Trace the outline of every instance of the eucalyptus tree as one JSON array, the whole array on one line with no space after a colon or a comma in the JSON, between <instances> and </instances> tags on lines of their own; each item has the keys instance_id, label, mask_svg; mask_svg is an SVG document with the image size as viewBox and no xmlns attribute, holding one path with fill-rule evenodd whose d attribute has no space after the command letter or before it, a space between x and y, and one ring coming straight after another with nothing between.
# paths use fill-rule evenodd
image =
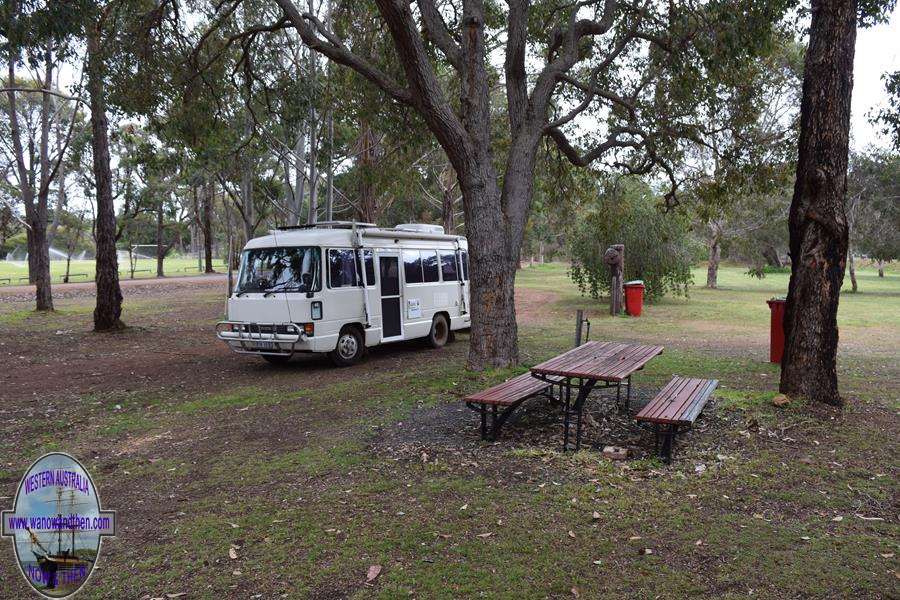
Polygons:
<instances>
[{"instance_id":1,"label":"eucalyptus tree","mask_svg":"<svg viewBox=\"0 0 900 600\"><path fill-rule=\"evenodd\" d=\"M57 179L76 120L76 106L60 106L60 102L72 104L79 101L56 89L57 72L68 51L70 4L35 0L13 0L3 5L0 31L7 40L2 49L7 68L3 89L6 93L5 111L8 146L4 150L10 153L15 168L12 172L24 207L28 252L29 280L36 285L36 310L53 310L48 231L49 198L53 182ZM17 68L23 66L31 73L28 78L20 79Z\"/></svg>"},{"instance_id":2,"label":"eucalyptus tree","mask_svg":"<svg viewBox=\"0 0 900 600\"><path fill-rule=\"evenodd\" d=\"M579 167L602 160L628 173L662 172L674 187L678 180L668 160L673 138L690 137L695 128L690 119L699 84L706 76L697 53L711 50L738 58L752 54L784 7L780 3L751 5L746 11L734 11L731 3L648 3L607 0L576 2L512 0L507 9L477 0L436 4L433 0L375 0L379 18L389 38L387 61L357 48L350 37L329 30L323 22L293 0L272 0L284 13L277 23L289 23L309 47L366 78L391 100L417 113L445 152L459 180L472 259L472 332L469 367L505 366L518 361L513 285L524 232L531 205L536 154L543 139L548 136L568 159ZM354 10L359 3L339 3L334 10ZM498 144L494 134L501 129L509 143ZM235 1L219 3L223 12L231 11ZM492 92L500 81L505 98ZM491 57L506 53L501 65Z\"/></svg>"},{"instance_id":3,"label":"eucalyptus tree","mask_svg":"<svg viewBox=\"0 0 900 600\"><path fill-rule=\"evenodd\" d=\"M875 112L870 118L873 123L880 126L882 134L888 139L894 150L900 152L900 69L882 74L889 105Z\"/></svg>"},{"instance_id":4,"label":"eucalyptus tree","mask_svg":"<svg viewBox=\"0 0 900 600\"><path fill-rule=\"evenodd\" d=\"M789 32L782 32L756 56L733 64L718 65L717 90L698 99L699 108L707 123L706 129L697 132L697 143L686 149L687 163L683 168L690 180L688 198L708 247L707 288L716 288L718 270L723 244L759 241L753 234L775 220L783 223L786 216L781 192L789 185L796 151L795 142L799 114L797 108L800 90L803 51L793 40ZM752 250L752 262L759 263L760 254L778 263L778 252L769 243Z\"/></svg>"},{"instance_id":5,"label":"eucalyptus tree","mask_svg":"<svg viewBox=\"0 0 900 600\"><path fill-rule=\"evenodd\" d=\"M854 250L863 252L879 266L879 276L883 276L882 263L900 258L900 157L894 152L874 150L866 153L851 154L849 171L846 210L849 231L848 254L848 266L852 291L858 291L854 260Z\"/></svg>"},{"instance_id":6,"label":"eucalyptus tree","mask_svg":"<svg viewBox=\"0 0 900 600\"><path fill-rule=\"evenodd\" d=\"M842 404L837 382L836 359L838 339L837 312L848 247L849 231L845 206L849 144L849 128L857 25L867 26L885 19L894 5L894 0L865 0L857 4L856 0L812 0L812 15L804 71L796 177L788 224L792 265L784 322L785 342L779 389L786 394L834 405Z\"/></svg>"}]
</instances>

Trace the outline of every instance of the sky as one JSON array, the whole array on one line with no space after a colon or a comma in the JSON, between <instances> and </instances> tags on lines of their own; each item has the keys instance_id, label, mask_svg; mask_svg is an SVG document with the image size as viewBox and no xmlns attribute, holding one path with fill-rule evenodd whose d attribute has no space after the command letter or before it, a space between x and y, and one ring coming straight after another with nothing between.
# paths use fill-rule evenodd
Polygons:
<instances>
[{"instance_id":1,"label":"sky","mask_svg":"<svg viewBox=\"0 0 900 600\"><path fill-rule=\"evenodd\" d=\"M887 97L881 75L886 72L900 70L900 2L897 2L889 23L868 29L858 29L854 69L854 86L851 110L851 144L853 149L861 151L872 145L886 146L890 143L868 121L868 113L874 108L881 108L887 106Z\"/></svg>"}]
</instances>

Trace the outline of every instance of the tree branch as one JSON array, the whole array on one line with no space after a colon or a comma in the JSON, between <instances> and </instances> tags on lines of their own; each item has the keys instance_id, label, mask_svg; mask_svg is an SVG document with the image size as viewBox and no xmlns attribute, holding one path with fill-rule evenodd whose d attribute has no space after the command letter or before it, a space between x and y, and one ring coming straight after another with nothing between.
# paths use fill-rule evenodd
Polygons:
<instances>
[{"instance_id":1,"label":"tree branch","mask_svg":"<svg viewBox=\"0 0 900 600\"><path fill-rule=\"evenodd\" d=\"M462 71L462 58L460 46L453 38L443 18L433 0L417 0L422 20L427 36L444 54L453 67L458 71Z\"/></svg>"},{"instance_id":2,"label":"tree branch","mask_svg":"<svg viewBox=\"0 0 900 600\"><path fill-rule=\"evenodd\" d=\"M511 132L514 138L522 124L527 107L527 86L525 64L529 0L510 0L509 5L507 44L505 63L506 91Z\"/></svg>"},{"instance_id":3,"label":"tree branch","mask_svg":"<svg viewBox=\"0 0 900 600\"><path fill-rule=\"evenodd\" d=\"M624 140L619 139L619 135L625 133L637 136L641 135L640 131L629 128L615 128L611 130L608 139L584 154L580 154L578 150L571 144L560 128L552 127L545 132L552 138L563 155L575 166L585 167L611 149L628 147L637 148L643 146L643 142L634 139Z\"/></svg>"},{"instance_id":4,"label":"tree branch","mask_svg":"<svg viewBox=\"0 0 900 600\"><path fill-rule=\"evenodd\" d=\"M409 89L404 88L375 66L365 59L352 53L332 33L325 33L326 41L320 38L291 0L275 0L297 31L304 43L314 50L337 62L354 70L394 98L399 101L406 104L412 104L414 99ZM320 29L327 30L324 26ZM312 20L313 24L318 20Z\"/></svg>"}]
</instances>

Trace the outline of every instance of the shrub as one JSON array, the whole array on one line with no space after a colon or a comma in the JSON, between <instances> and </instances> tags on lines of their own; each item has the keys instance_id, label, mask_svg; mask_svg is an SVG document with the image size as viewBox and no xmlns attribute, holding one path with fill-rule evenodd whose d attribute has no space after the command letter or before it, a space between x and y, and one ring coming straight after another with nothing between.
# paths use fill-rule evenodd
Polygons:
<instances>
[{"instance_id":1,"label":"shrub","mask_svg":"<svg viewBox=\"0 0 900 600\"><path fill-rule=\"evenodd\" d=\"M688 285L692 283L691 267L702 250L689 236L689 222L683 215L662 211L651 191L643 182L631 180L606 190L582 218L572 235L570 246L572 258L571 277L583 293L597 299L608 294L610 283L610 272L602 256L610 245L622 243L625 247L624 281L637 279L644 280L645 296L651 301L667 294L687 296Z\"/></svg>"}]
</instances>

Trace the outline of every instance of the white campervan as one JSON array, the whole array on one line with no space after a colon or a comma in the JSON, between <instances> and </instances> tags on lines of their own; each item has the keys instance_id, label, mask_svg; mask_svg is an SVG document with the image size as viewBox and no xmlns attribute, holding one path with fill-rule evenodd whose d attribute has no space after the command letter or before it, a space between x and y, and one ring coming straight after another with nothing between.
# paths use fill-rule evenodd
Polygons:
<instances>
[{"instance_id":1,"label":"white campervan","mask_svg":"<svg viewBox=\"0 0 900 600\"><path fill-rule=\"evenodd\" d=\"M286 362L296 352L327 352L339 366L349 366L361 360L367 346L425 337L432 347L444 346L453 331L470 328L467 240L462 236L446 235L440 225L404 224L388 230L367 223L329 222L308 226L282 228L248 242L243 251L236 285L228 303L227 320L216 324L217 337L227 343L235 352L259 355L273 363Z\"/></svg>"}]
</instances>

